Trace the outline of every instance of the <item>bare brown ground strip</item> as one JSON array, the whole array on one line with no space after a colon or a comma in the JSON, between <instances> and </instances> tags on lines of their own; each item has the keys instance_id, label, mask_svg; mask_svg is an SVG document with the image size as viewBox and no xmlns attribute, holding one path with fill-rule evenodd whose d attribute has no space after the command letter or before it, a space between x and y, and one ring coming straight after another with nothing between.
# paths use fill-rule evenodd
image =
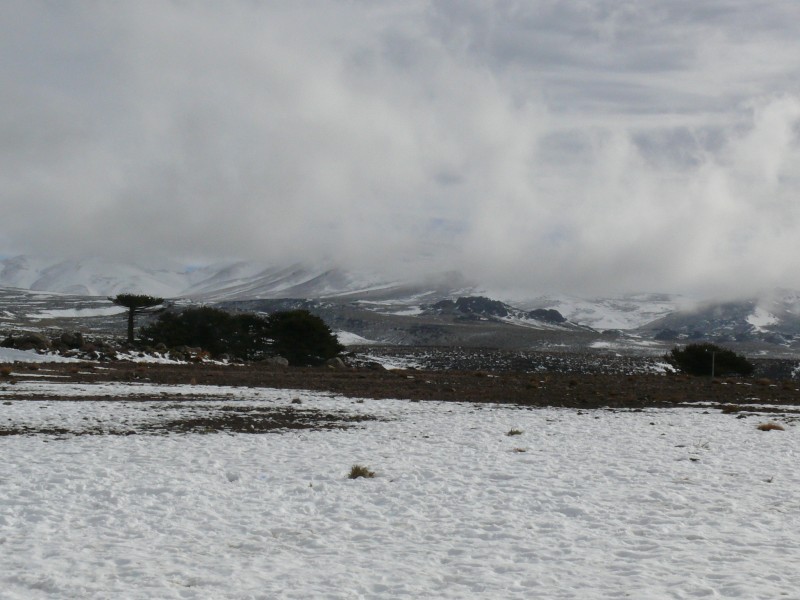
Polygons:
<instances>
[{"instance_id":1,"label":"bare brown ground strip","mask_svg":"<svg viewBox=\"0 0 800 600\"><path fill-rule=\"evenodd\" d=\"M65 383L136 382L158 384L237 386L325 392L356 398L386 398L472 402L508 403L526 406L560 406L580 408L637 408L675 406L692 403L800 405L800 385L793 381L772 382L743 379L714 380L677 375L597 375L546 373L537 374L479 371L436 370L379 370L367 368L332 369L327 367L270 369L258 364L230 366L207 364L169 365L115 362L101 364L50 364L33 367L15 365L13 374L0 381L0 385L12 390L15 381L30 380ZM133 399L162 400L164 396L144 395ZM46 399L58 399L56 394Z\"/></svg>"}]
</instances>

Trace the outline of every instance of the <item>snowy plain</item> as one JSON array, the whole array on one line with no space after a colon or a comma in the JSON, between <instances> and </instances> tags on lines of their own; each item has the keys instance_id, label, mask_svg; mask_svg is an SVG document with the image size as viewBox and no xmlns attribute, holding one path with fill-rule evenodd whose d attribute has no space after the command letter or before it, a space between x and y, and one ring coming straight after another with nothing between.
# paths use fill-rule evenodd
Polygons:
<instances>
[{"instance_id":1,"label":"snowy plain","mask_svg":"<svg viewBox=\"0 0 800 600\"><path fill-rule=\"evenodd\" d=\"M113 384L73 387L38 381L0 387L1 427L58 425L77 432L83 427L144 424L188 411L234 405L312 408L381 417L343 430L278 432L264 434L0 435L0 599L83 598L250 598L552 598L796 598L800 589L800 508L797 430L758 432L758 415L741 420L708 407L637 411L531 409L502 405L355 399L325 394L251 388ZM356 462L377 471L375 479L347 479L347 472ZM75 400L36 400L57 388ZM163 401L136 401L137 396L171 395ZM84 396L107 397L107 401L80 401Z\"/></svg>"}]
</instances>

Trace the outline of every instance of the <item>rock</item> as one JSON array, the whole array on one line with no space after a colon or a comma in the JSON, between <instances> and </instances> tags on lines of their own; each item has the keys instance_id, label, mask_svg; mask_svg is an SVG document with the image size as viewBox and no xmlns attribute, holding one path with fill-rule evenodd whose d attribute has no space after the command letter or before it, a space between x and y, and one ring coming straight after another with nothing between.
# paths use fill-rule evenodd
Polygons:
<instances>
[{"instance_id":1,"label":"rock","mask_svg":"<svg viewBox=\"0 0 800 600\"><path fill-rule=\"evenodd\" d=\"M554 309L536 309L528 312L529 317L537 320L557 324L566 322L566 318L558 311Z\"/></svg>"},{"instance_id":2,"label":"rock","mask_svg":"<svg viewBox=\"0 0 800 600\"><path fill-rule=\"evenodd\" d=\"M289 361L283 357L279 356L273 356L275 357L270 357L263 360L259 363L267 367L276 368L285 368L289 366Z\"/></svg>"},{"instance_id":3,"label":"rock","mask_svg":"<svg viewBox=\"0 0 800 600\"><path fill-rule=\"evenodd\" d=\"M334 357L329 359L324 363L327 367L335 369L342 369L346 368L346 365L342 359L338 357Z\"/></svg>"},{"instance_id":4,"label":"rock","mask_svg":"<svg viewBox=\"0 0 800 600\"><path fill-rule=\"evenodd\" d=\"M84 341L82 333L78 332L63 332L58 340L69 349L76 349L81 347L84 345Z\"/></svg>"},{"instance_id":5,"label":"rock","mask_svg":"<svg viewBox=\"0 0 800 600\"><path fill-rule=\"evenodd\" d=\"M671 329L662 329L654 336L654 340L661 341L674 341L678 340L679 336L679 332Z\"/></svg>"},{"instance_id":6,"label":"rock","mask_svg":"<svg viewBox=\"0 0 800 600\"><path fill-rule=\"evenodd\" d=\"M472 297L459 297L455 303L455 307L460 313L486 316L504 317L508 316L508 310L506 305L500 301L480 296Z\"/></svg>"}]
</instances>

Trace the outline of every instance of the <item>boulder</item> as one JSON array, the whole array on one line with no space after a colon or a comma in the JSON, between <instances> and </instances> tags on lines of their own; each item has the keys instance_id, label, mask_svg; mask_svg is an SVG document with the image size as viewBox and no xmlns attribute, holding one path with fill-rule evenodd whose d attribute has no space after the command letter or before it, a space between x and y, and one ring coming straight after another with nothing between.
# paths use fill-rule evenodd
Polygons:
<instances>
[{"instance_id":1,"label":"boulder","mask_svg":"<svg viewBox=\"0 0 800 600\"><path fill-rule=\"evenodd\" d=\"M66 348L71 349L76 349L81 347L84 345L84 341L82 333L78 332L64 332L58 339Z\"/></svg>"},{"instance_id":2,"label":"boulder","mask_svg":"<svg viewBox=\"0 0 800 600\"><path fill-rule=\"evenodd\" d=\"M342 369L346 368L346 365L342 359L338 357L334 357L325 361L325 366L335 369Z\"/></svg>"},{"instance_id":3,"label":"boulder","mask_svg":"<svg viewBox=\"0 0 800 600\"><path fill-rule=\"evenodd\" d=\"M289 362L286 358L279 356L273 356L260 361L260 365L261 364L267 367L274 368L285 368L289 366Z\"/></svg>"}]
</instances>

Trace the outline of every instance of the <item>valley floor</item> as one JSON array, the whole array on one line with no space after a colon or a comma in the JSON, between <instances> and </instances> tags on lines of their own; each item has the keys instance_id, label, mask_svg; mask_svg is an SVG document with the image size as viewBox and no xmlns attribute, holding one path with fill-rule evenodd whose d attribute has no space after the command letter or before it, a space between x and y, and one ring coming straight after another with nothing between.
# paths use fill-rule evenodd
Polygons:
<instances>
[{"instance_id":1,"label":"valley floor","mask_svg":"<svg viewBox=\"0 0 800 600\"><path fill-rule=\"evenodd\" d=\"M552 598L793 598L800 587L800 512L798 458L800 447L791 412L766 415L753 408L745 420L712 406L591 410L464 402L412 402L394 399L359 399L337 393L244 386L160 383L179 374L148 367L141 371L129 365L136 382L113 381L119 372L80 383L69 379L91 375L48 371L43 367L0 387L0 569L0 597L5 600L71 598L273 599L278 598ZM307 426L257 434L207 425L251 418L254 425L294 411L303 413ZM353 464L363 464L377 473L373 479L347 479ZM406 373L384 374L411 396ZM759 431L757 423L779 420L785 431ZM205 429L174 427L180 423L207 424ZM220 378L216 370L194 374ZM471 375L476 385L491 378Z\"/></svg>"}]
</instances>

